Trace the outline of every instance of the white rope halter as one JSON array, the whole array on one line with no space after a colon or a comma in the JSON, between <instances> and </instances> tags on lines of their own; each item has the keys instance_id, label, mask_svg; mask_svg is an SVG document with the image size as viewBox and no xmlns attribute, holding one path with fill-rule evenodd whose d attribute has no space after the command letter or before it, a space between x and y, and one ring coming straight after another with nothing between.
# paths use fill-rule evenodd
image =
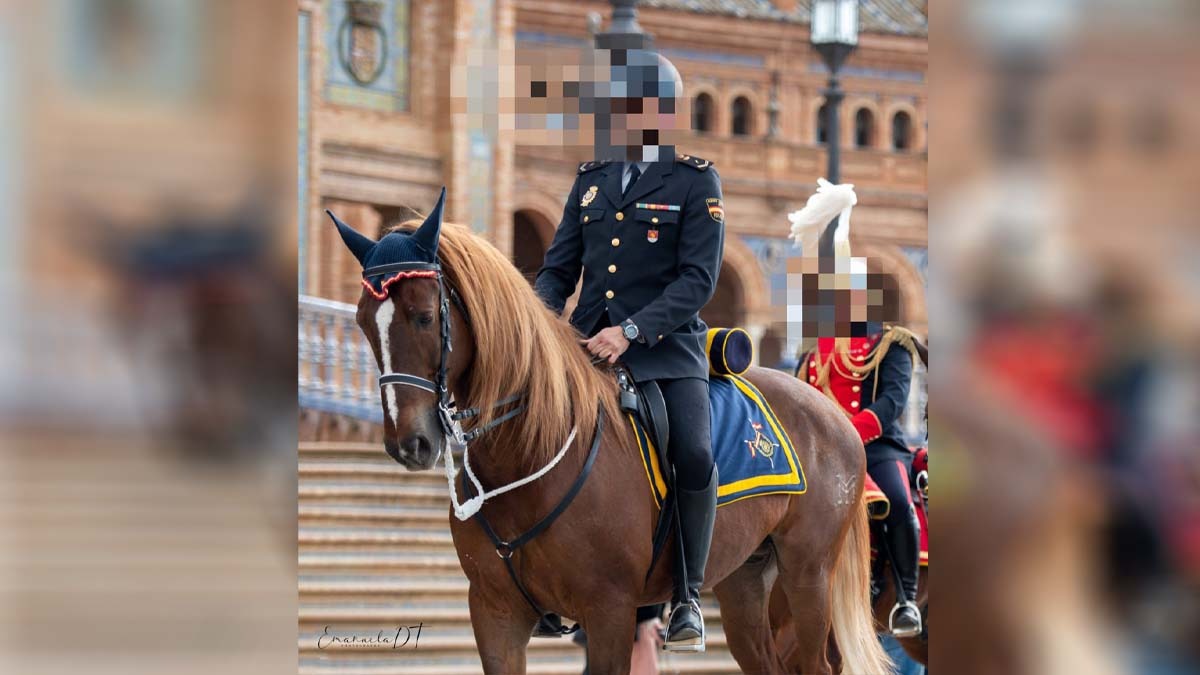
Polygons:
<instances>
[{"instance_id":1,"label":"white rope halter","mask_svg":"<svg viewBox=\"0 0 1200 675\"><path fill-rule=\"evenodd\" d=\"M531 475L490 491L485 492L482 485L475 475L469 463L469 444L459 424L455 422L453 437L448 436L445 440L447 444L444 463L447 480L455 516L461 521L466 521L478 512L486 500L518 488L537 480L554 468L563 458L576 437L577 427L573 428L564 445L547 465ZM463 467L468 478L475 488L476 496L460 504L455 485L455 471L452 449L448 446L452 442L463 446Z\"/></svg>"}]
</instances>

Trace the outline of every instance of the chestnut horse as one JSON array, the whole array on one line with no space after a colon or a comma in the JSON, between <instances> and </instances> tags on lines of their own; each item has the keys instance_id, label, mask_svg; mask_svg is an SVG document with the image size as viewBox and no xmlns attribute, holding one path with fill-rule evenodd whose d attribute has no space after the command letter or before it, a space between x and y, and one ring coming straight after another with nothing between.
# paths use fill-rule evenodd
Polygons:
<instances>
[{"instance_id":1,"label":"chestnut horse","mask_svg":"<svg viewBox=\"0 0 1200 675\"><path fill-rule=\"evenodd\" d=\"M585 484L559 518L511 557L517 576L540 607L577 620L587 631L588 662L593 673L628 673L635 630L635 608L671 600L671 544L649 576L657 511L629 422L617 409L618 390L612 373L593 366L572 326L545 308L526 280L502 253L464 227L447 223L435 232L438 276L400 274L380 292L363 292L356 316L383 372L407 373L424 380L443 379L458 408L481 407L474 428L483 430L505 412L487 408L494 402L523 396L524 413L499 424L469 444L471 467L486 488L506 485L542 469L566 446L560 462L538 480L486 501L481 512L501 538L516 536L553 511L579 476L599 428L599 451ZM862 443L845 416L819 392L781 372L756 367L744 375L766 396L788 433L809 480L805 495L763 495L724 506L718 510L706 581L718 598L730 651L745 672L782 672L788 669L777 651L768 618L768 596L774 584L781 588L793 619L799 668L810 675L832 674L827 651L834 644L848 674L887 673L891 664L876 639L868 593L869 561L868 526L862 492L865 461ZM470 616L484 670L488 673L522 673L526 667L526 647L538 617L515 584L498 552L477 522L459 520L451 509L450 528L469 587ZM385 447L408 470L430 470L448 448L436 395L415 386L390 386L383 394ZM359 251L374 243L351 232ZM397 228L406 233L416 222Z\"/></svg>"}]
</instances>

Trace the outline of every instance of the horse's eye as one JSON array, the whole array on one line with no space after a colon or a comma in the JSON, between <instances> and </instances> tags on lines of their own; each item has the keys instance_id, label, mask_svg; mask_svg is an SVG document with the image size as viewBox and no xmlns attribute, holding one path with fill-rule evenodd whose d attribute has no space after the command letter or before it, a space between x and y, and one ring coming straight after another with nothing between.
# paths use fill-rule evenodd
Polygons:
<instances>
[{"instance_id":1,"label":"horse's eye","mask_svg":"<svg viewBox=\"0 0 1200 675\"><path fill-rule=\"evenodd\" d=\"M426 313L417 315L416 322L419 327L425 328L431 326L433 322L433 317L432 313Z\"/></svg>"}]
</instances>

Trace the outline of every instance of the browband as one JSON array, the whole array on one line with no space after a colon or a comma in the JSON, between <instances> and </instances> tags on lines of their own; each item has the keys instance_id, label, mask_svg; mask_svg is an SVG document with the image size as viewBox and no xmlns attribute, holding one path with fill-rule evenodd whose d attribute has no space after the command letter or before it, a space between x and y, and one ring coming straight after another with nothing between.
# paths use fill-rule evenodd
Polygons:
<instances>
[{"instance_id":1,"label":"browband","mask_svg":"<svg viewBox=\"0 0 1200 675\"><path fill-rule=\"evenodd\" d=\"M436 263L416 262L401 262L372 266L363 270L362 275L365 278L393 272L414 271L424 271L441 272L440 264Z\"/></svg>"}]
</instances>

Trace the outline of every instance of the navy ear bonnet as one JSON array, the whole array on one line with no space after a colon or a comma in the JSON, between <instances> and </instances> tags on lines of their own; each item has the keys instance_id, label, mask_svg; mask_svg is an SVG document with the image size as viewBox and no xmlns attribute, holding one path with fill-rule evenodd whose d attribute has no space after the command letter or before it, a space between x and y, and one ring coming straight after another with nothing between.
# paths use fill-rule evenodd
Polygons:
<instances>
[{"instance_id":1,"label":"navy ear bonnet","mask_svg":"<svg viewBox=\"0 0 1200 675\"><path fill-rule=\"evenodd\" d=\"M345 244L363 266L364 286L378 299L387 298L389 285L402 278L438 278L437 255L446 191L443 187L437 204L417 230L411 233L399 232L389 233L376 242L354 230L339 219L331 211L326 211L334 222Z\"/></svg>"}]
</instances>

